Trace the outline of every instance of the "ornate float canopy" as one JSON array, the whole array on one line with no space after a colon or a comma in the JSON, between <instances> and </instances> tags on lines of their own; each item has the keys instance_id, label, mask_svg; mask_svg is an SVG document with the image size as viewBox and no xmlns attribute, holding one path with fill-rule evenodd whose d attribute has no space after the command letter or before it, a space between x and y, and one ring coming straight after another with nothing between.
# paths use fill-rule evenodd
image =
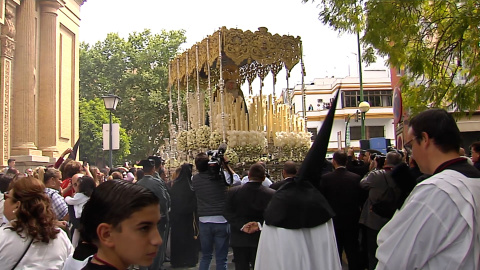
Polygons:
<instances>
[{"instance_id":1,"label":"ornate float canopy","mask_svg":"<svg viewBox=\"0 0 480 270\"><path fill-rule=\"evenodd\" d=\"M277 34L273 35L264 27L260 27L258 31L245 31L238 29L229 29L223 27L217 31L181 54L170 62L170 68L169 85L175 85L178 81L184 86L189 78L197 76L197 68L198 66L200 81L206 81L210 76L210 80L217 81L219 77L219 70L223 70L223 79L228 80L236 80L239 84L243 84L246 80L250 84L257 76L262 80L271 72L275 79L280 70L285 66L289 77L289 71L300 61L301 55L301 38L285 35L281 36ZM221 68L218 60L220 55L223 68Z\"/></svg>"}]
</instances>

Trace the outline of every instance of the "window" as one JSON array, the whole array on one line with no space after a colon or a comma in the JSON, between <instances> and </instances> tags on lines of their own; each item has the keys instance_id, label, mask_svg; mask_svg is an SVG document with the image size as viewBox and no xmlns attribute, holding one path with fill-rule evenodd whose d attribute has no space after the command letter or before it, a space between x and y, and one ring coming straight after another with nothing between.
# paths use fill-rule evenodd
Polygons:
<instances>
[{"instance_id":1,"label":"window","mask_svg":"<svg viewBox=\"0 0 480 270\"><path fill-rule=\"evenodd\" d=\"M384 137L384 126L372 126L368 127L367 137L369 138Z\"/></svg>"},{"instance_id":2,"label":"window","mask_svg":"<svg viewBox=\"0 0 480 270\"><path fill-rule=\"evenodd\" d=\"M371 107L392 107L392 98L393 92L390 90L364 90L364 100L368 102ZM343 106L344 108L349 107L357 107L360 102L360 90L356 90L352 91L342 91Z\"/></svg>"},{"instance_id":3,"label":"window","mask_svg":"<svg viewBox=\"0 0 480 270\"><path fill-rule=\"evenodd\" d=\"M379 137L384 137L384 126L366 126L366 139L374 138ZM353 140L360 140L361 138L361 127L359 126L353 126L355 127L350 127L350 139Z\"/></svg>"},{"instance_id":4,"label":"window","mask_svg":"<svg viewBox=\"0 0 480 270\"><path fill-rule=\"evenodd\" d=\"M361 138L361 128L360 126L356 126L352 127L351 125L350 130L350 139L353 140L360 140Z\"/></svg>"},{"instance_id":5,"label":"window","mask_svg":"<svg viewBox=\"0 0 480 270\"><path fill-rule=\"evenodd\" d=\"M307 128L307 131L311 133L312 133L311 140L312 141L314 141L316 137L318 132L317 133L317 128Z\"/></svg>"}]
</instances>

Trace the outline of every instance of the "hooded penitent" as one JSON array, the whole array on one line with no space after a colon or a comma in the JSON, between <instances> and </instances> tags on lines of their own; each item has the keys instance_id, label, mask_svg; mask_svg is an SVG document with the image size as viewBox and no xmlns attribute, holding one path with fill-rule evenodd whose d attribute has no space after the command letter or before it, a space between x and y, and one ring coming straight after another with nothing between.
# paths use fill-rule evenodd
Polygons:
<instances>
[{"instance_id":1,"label":"hooded penitent","mask_svg":"<svg viewBox=\"0 0 480 270\"><path fill-rule=\"evenodd\" d=\"M276 192L271 200L269 205L265 211L265 224L288 229L312 228L322 224L328 221L335 215L332 209L324 197L315 186L319 181L321 177L323 168L326 161L325 157L327 152L331 131L334 119L338 95L338 91L330 109L315 140L305 158L294 180L286 183Z\"/></svg>"}]
</instances>

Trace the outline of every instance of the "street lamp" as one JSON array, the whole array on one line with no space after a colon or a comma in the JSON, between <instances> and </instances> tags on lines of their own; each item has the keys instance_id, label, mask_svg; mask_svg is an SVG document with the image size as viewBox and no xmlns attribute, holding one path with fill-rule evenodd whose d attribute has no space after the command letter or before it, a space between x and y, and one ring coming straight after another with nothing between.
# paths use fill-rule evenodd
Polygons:
<instances>
[{"instance_id":1,"label":"street lamp","mask_svg":"<svg viewBox=\"0 0 480 270\"><path fill-rule=\"evenodd\" d=\"M119 101L120 101L120 97L117 96L113 94L109 94L109 95L102 96L102 97L104 101L105 108L110 111L109 118L109 164L111 170L113 166L113 162L112 141L112 111L115 111Z\"/></svg>"},{"instance_id":2,"label":"street lamp","mask_svg":"<svg viewBox=\"0 0 480 270\"><path fill-rule=\"evenodd\" d=\"M370 108L370 104L366 101L364 101L359 104L359 109L362 114L361 115L361 139L364 140L366 139L365 128L365 116L366 112L368 112Z\"/></svg>"}]
</instances>

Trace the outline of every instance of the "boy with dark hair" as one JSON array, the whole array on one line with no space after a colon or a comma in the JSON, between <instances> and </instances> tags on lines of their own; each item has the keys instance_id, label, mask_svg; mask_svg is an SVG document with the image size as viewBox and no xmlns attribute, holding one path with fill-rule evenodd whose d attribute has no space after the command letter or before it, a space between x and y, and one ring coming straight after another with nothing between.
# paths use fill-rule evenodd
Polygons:
<instances>
[{"instance_id":1,"label":"boy with dark hair","mask_svg":"<svg viewBox=\"0 0 480 270\"><path fill-rule=\"evenodd\" d=\"M142 186L123 181L112 180L101 184L94 191L89 201L85 204L81 219L81 234L82 238L98 247L98 251L83 269L90 270L94 269L115 270L123 270L134 264L144 266L151 265L162 243L162 239L157 229L157 224L160 220L160 208L158 198L150 191Z\"/></svg>"}]
</instances>

